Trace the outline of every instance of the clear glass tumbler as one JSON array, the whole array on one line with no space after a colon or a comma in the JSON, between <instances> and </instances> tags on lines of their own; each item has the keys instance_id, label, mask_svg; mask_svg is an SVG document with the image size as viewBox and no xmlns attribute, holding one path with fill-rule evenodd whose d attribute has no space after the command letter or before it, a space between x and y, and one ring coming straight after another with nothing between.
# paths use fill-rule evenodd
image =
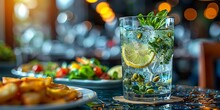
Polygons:
<instances>
[{"instance_id":1,"label":"clear glass tumbler","mask_svg":"<svg viewBox=\"0 0 220 110\"><path fill-rule=\"evenodd\" d=\"M174 18L170 17L161 18L156 16L150 17L152 16L144 16L140 18L137 16L131 16L127 17L120 17L120 26L121 48L122 63L123 79L123 94L125 99L139 101L148 101L169 99L171 95L172 73L172 63L174 47ZM151 23L144 23L149 25L143 25L143 21L140 20L142 19L146 20L151 19L155 20Z\"/></svg>"}]
</instances>

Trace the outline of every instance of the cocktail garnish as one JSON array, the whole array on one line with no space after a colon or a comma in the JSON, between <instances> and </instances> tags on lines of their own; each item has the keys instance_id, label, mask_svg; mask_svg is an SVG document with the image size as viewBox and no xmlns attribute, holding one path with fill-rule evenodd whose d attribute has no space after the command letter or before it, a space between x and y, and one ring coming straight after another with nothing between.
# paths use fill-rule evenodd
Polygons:
<instances>
[{"instance_id":1,"label":"cocktail garnish","mask_svg":"<svg viewBox=\"0 0 220 110\"><path fill-rule=\"evenodd\" d=\"M162 34L159 35L154 37L152 41L149 41L149 45L150 45L152 51L158 55L156 56L161 56L161 64L168 64L171 58L173 51L173 43L174 39L172 37L173 33L170 33L166 35ZM167 10L161 10L163 11L159 11L155 16L153 11L147 14L147 17L145 17L141 14L138 15L138 19L140 23L140 25L144 27L147 26L151 26L153 27L155 31L161 29L161 27L166 23L165 19L166 20L168 12ZM161 53L160 55L158 54Z\"/></svg>"},{"instance_id":2,"label":"cocktail garnish","mask_svg":"<svg viewBox=\"0 0 220 110\"><path fill-rule=\"evenodd\" d=\"M165 23L165 22L168 12L167 10L161 10L163 11L159 11L155 16L153 11L150 12L150 14L149 12L146 18L143 18L145 17L141 14L138 15L138 19L141 25L143 26L147 25L155 27L153 28L156 29L160 29Z\"/></svg>"}]
</instances>

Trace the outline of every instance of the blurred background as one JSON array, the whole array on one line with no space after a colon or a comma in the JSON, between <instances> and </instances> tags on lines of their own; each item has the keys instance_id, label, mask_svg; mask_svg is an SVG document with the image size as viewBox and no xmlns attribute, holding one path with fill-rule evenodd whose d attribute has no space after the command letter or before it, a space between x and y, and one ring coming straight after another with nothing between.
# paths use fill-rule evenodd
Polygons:
<instances>
[{"instance_id":1,"label":"blurred background","mask_svg":"<svg viewBox=\"0 0 220 110\"><path fill-rule=\"evenodd\" d=\"M0 0L0 73L6 68L9 73L11 68L15 67L21 64L29 62L31 60L36 59L42 61L71 61L78 56L93 57L100 59L102 63L111 66L117 65L121 63L120 48L120 37L118 25L119 23L118 18L124 16L132 16L140 14L138 13L146 14L152 11L156 12L165 9L169 10L169 16L175 17L175 44L173 76L173 80L174 84L198 85L198 58L200 51L200 43L206 41L220 41L220 19L219 12L220 0ZM219 78L220 76L220 69L216 68L216 73ZM216 65L220 64L217 61Z\"/></svg>"}]
</instances>

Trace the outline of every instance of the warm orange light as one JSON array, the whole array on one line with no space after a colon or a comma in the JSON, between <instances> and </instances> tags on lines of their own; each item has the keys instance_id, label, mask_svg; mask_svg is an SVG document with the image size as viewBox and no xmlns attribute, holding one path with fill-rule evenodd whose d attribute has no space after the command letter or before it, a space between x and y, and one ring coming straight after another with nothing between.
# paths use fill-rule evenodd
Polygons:
<instances>
[{"instance_id":1,"label":"warm orange light","mask_svg":"<svg viewBox=\"0 0 220 110\"><path fill-rule=\"evenodd\" d=\"M19 19L20 20L26 20L29 16L29 10L27 6L25 4L21 3L16 3L14 7L15 17Z\"/></svg>"},{"instance_id":2,"label":"warm orange light","mask_svg":"<svg viewBox=\"0 0 220 110\"><path fill-rule=\"evenodd\" d=\"M102 19L103 18L110 18L111 16L115 16L114 12L112 11L107 12L109 13L101 14Z\"/></svg>"},{"instance_id":3,"label":"warm orange light","mask_svg":"<svg viewBox=\"0 0 220 110\"><path fill-rule=\"evenodd\" d=\"M97 12L100 14L105 14L113 10L109 7L103 7L102 9Z\"/></svg>"},{"instance_id":4,"label":"warm orange light","mask_svg":"<svg viewBox=\"0 0 220 110\"><path fill-rule=\"evenodd\" d=\"M206 8L204 12L204 16L208 19L214 19L217 15L217 11L213 8Z\"/></svg>"},{"instance_id":5,"label":"warm orange light","mask_svg":"<svg viewBox=\"0 0 220 110\"><path fill-rule=\"evenodd\" d=\"M171 5L167 2L163 2L159 4L158 9L160 11L165 10L166 9L169 13L171 10Z\"/></svg>"},{"instance_id":6,"label":"warm orange light","mask_svg":"<svg viewBox=\"0 0 220 110\"><path fill-rule=\"evenodd\" d=\"M215 9L218 14L219 8L219 7L217 3L213 2L211 3L209 3L207 7L207 8L211 8Z\"/></svg>"},{"instance_id":7,"label":"warm orange light","mask_svg":"<svg viewBox=\"0 0 220 110\"><path fill-rule=\"evenodd\" d=\"M94 3L98 1L99 0L85 0L89 3Z\"/></svg>"},{"instance_id":8,"label":"warm orange light","mask_svg":"<svg viewBox=\"0 0 220 110\"><path fill-rule=\"evenodd\" d=\"M184 16L187 20L191 21L196 19L197 15L197 11L196 10L192 8L189 8L184 11Z\"/></svg>"},{"instance_id":9,"label":"warm orange light","mask_svg":"<svg viewBox=\"0 0 220 110\"><path fill-rule=\"evenodd\" d=\"M108 22L112 22L115 18L115 14L113 14L113 15L107 18L103 18L102 17L103 21Z\"/></svg>"},{"instance_id":10,"label":"warm orange light","mask_svg":"<svg viewBox=\"0 0 220 110\"><path fill-rule=\"evenodd\" d=\"M98 3L98 5L96 6L96 10L100 15L102 17L103 21L108 22L112 22L115 18L115 14L112 10L107 2L102 2Z\"/></svg>"},{"instance_id":11,"label":"warm orange light","mask_svg":"<svg viewBox=\"0 0 220 110\"><path fill-rule=\"evenodd\" d=\"M106 2L102 2L98 3L98 5L96 6L96 10L99 14L103 8L108 7L109 7L109 4Z\"/></svg>"},{"instance_id":12,"label":"warm orange light","mask_svg":"<svg viewBox=\"0 0 220 110\"><path fill-rule=\"evenodd\" d=\"M84 21L84 23L89 31L90 29L91 31L92 25L93 24L89 21Z\"/></svg>"},{"instance_id":13,"label":"warm orange light","mask_svg":"<svg viewBox=\"0 0 220 110\"><path fill-rule=\"evenodd\" d=\"M33 9L37 7L38 3L38 1L36 0L21 0L17 2L23 2L29 9Z\"/></svg>"}]
</instances>

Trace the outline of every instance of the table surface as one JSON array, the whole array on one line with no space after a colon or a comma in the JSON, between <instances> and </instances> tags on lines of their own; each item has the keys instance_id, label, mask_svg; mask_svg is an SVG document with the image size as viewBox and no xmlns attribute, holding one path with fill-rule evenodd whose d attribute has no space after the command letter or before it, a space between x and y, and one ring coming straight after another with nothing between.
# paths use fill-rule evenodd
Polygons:
<instances>
[{"instance_id":1,"label":"table surface","mask_svg":"<svg viewBox=\"0 0 220 110\"><path fill-rule=\"evenodd\" d=\"M116 101L113 100L112 97L117 96L122 96L122 88L109 89L101 90L93 90L97 92L98 96L99 97L95 100L81 107L76 108L79 109L91 109L100 110L104 109L121 110L125 110L129 109L140 110L159 109L165 110L164 109L168 110L178 109L220 109L220 91L208 89L204 89L197 87L188 86L184 85L176 85L172 87L172 96L177 96L183 98L184 101L183 102L179 102L167 104L155 105L148 105L132 104L124 103Z\"/></svg>"},{"instance_id":2,"label":"table surface","mask_svg":"<svg viewBox=\"0 0 220 110\"><path fill-rule=\"evenodd\" d=\"M92 110L90 109L99 110L105 109L120 110L125 110L129 109L140 110L159 109L169 109L202 109L200 108L209 109L215 109L219 110L220 108L220 91L216 90L208 89L204 89L197 87L188 86L184 85L176 85L172 87L172 96L177 96L182 98L185 100L182 102L172 103L168 104L154 105L141 105L124 103L116 101L113 100L112 97L117 96L122 96L122 87L111 89L92 89L97 93L98 97L98 98L93 101L81 106L73 109L82 110ZM3 76L14 77L11 73L10 75L10 70L8 69L4 71L1 71L0 76L1 77Z\"/></svg>"}]
</instances>

